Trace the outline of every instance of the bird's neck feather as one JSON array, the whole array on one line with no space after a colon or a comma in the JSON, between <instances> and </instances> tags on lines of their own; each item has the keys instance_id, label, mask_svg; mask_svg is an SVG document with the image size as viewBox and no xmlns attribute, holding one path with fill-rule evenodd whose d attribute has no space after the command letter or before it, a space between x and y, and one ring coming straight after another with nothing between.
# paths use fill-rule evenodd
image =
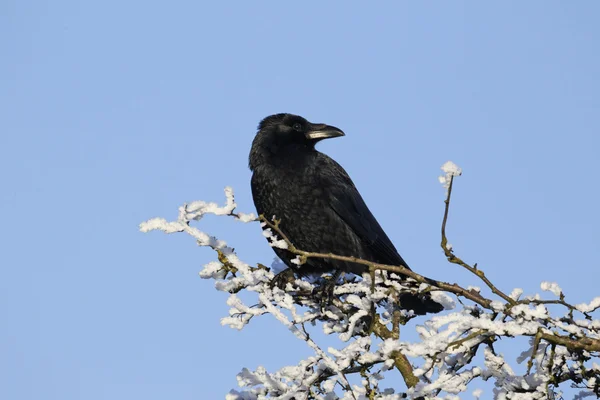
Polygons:
<instances>
[{"instance_id":1,"label":"bird's neck feather","mask_svg":"<svg viewBox=\"0 0 600 400\"><path fill-rule=\"evenodd\" d=\"M288 144L283 146L275 145L270 145L262 162L263 163L276 168L280 168L284 167L298 169L302 169L310 164L310 163L318 153L314 147L298 144Z\"/></svg>"}]
</instances>

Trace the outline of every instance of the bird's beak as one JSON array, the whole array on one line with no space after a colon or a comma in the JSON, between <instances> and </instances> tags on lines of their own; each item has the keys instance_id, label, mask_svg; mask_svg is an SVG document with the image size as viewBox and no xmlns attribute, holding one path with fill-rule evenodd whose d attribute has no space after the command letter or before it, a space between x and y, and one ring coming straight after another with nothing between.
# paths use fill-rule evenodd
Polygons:
<instances>
[{"instance_id":1,"label":"bird's beak","mask_svg":"<svg viewBox=\"0 0 600 400\"><path fill-rule=\"evenodd\" d=\"M312 140L318 140L343 136L345 136L344 132L338 128L324 124L312 124L311 129L307 131L305 135L307 139Z\"/></svg>"}]
</instances>

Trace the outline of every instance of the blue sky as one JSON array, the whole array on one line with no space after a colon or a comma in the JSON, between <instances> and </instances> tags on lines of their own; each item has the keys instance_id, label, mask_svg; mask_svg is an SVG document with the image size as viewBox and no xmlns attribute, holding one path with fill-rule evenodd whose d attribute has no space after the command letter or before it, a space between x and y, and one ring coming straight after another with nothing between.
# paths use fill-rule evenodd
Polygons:
<instances>
[{"instance_id":1,"label":"blue sky","mask_svg":"<svg viewBox=\"0 0 600 400\"><path fill-rule=\"evenodd\" d=\"M174 218L181 202L195 200L223 201L223 186L233 185L241 211L253 211L246 158L259 119L276 112L291 112L344 129L346 137L322 143L319 148L345 166L372 210L410 265L426 275L470 285L477 281L444 260L438 243L444 192L436 179L441 165L450 158L465 170L456 184L448 231L457 254L478 265L502 288L522 287L526 293L538 292L541 280L558 281L572 302L587 301L600 294L598 286L600 103L599 2L484 2L389 2L367 7L338 2L317 5L281 3L109 2L3 2L0 8L0 176L1 228L0 331L0 399L218 399L236 385L235 375L244 367L263 365L272 370L295 363L309 351L283 327L267 317L238 332L220 326L219 319L227 314L226 296L196 274L214 255L195 246L191 237L138 233L138 223L154 216ZM273 253L255 225L215 219L204 220L201 228L227 240L247 262L271 262Z\"/></svg>"}]
</instances>

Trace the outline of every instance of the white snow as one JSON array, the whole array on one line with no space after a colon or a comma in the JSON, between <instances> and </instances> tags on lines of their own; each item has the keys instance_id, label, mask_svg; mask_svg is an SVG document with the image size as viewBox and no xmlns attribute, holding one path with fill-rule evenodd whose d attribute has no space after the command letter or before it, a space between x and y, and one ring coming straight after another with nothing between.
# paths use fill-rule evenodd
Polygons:
<instances>
[{"instance_id":1,"label":"white snow","mask_svg":"<svg viewBox=\"0 0 600 400\"><path fill-rule=\"evenodd\" d=\"M600 297L596 297L589 303L583 303L575 305L575 306L579 311L584 312L591 312L599 308L600 308Z\"/></svg>"},{"instance_id":2,"label":"white snow","mask_svg":"<svg viewBox=\"0 0 600 400\"><path fill-rule=\"evenodd\" d=\"M554 282L543 281L540 286L543 291L548 291L553 293L557 297L561 295L562 291L562 290L558 284Z\"/></svg>"},{"instance_id":3,"label":"white snow","mask_svg":"<svg viewBox=\"0 0 600 400\"><path fill-rule=\"evenodd\" d=\"M456 176L460 176L462 173L462 169L455 164L451 161L448 161L442 165L441 169L445 175L439 176L438 180L444 187L444 188L448 189L450 184L451 179Z\"/></svg>"}]
</instances>

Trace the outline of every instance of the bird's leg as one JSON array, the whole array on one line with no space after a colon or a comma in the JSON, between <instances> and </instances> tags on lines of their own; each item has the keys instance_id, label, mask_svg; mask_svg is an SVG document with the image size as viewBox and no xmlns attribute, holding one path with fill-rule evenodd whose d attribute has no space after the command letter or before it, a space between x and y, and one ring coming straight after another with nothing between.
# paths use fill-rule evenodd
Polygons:
<instances>
[{"instance_id":1,"label":"bird's leg","mask_svg":"<svg viewBox=\"0 0 600 400\"><path fill-rule=\"evenodd\" d=\"M366 321L368 328L368 334L371 335L374 329L376 313L376 309L374 301L372 302L371 305L370 313L367 318ZM375 291L375 276L376 270L374 266L370 264L369 270L371 281L371 293L373 294Z\"/></svg>"},{"instance_id":2,"label":"bird's leg","mask_svg":"<svg viewBox=\"0 0 600 400\"><path fill-rule=\"evenodd\" d=\"M291 283L295 281L295 276L294 272L290 267L278 273L271 281L270 284L271 288L277 287L281 289L281 290L285 290L287 283Z\"/></svg>"},{"instance_id":3,"label":"bird's leg","mask_svg":"<svg viewBox=\"0 0 600 400\"><path fill-rule=\"evenodd\" d=\"M337 282L343 272L338 270L334 272L329 280L323 284L319 290L321 295L321 309L324 309L327 305L331 304L333 300L335 287L337 286Z\"/></svg>"}]
</instances>

